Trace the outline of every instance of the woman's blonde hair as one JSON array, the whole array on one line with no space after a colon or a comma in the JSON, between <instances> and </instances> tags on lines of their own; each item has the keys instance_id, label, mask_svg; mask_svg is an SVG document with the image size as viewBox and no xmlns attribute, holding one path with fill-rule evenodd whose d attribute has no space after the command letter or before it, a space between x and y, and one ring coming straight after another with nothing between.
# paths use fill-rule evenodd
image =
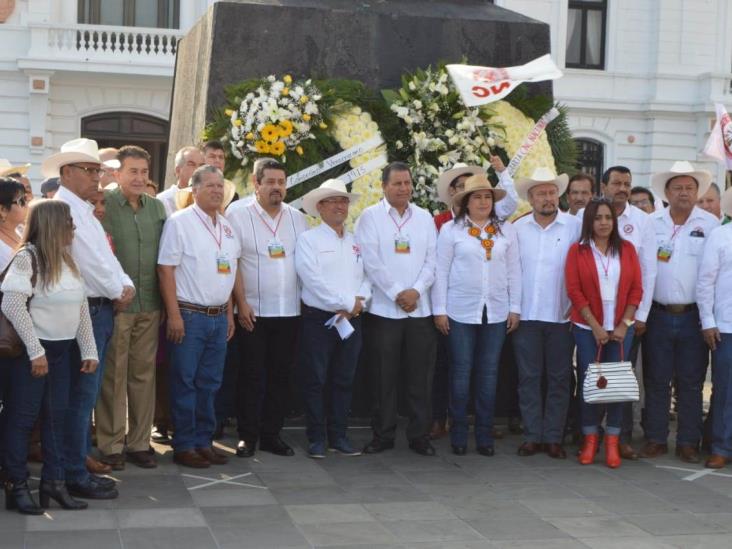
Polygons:
<instances>
[{"instance_id":1,"label":"woman's blonde hair","mask_svg":"<svg viewBox=\"0 0 732 549\"><path fill-rule=\"evenodd\" d=\"M65 263L78 278L79 271L70 253L68 244L73 236L74 225L69 205L59 200L37 199L30 204L27 221L23 236L23 245L32 244L35 248L39 280L45 289L59 281Z\"/></svg>"}]
</instances>

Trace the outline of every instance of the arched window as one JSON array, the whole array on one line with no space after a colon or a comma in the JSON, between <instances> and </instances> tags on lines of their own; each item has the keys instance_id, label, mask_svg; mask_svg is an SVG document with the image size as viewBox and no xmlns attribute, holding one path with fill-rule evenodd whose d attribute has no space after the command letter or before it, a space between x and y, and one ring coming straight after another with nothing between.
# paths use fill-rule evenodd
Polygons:
<instances>
[{"instance_id":1,"label":"arched window","mask_svg":"<svg viewBox=\"0 0 732 549\"><path fill-rule=\"evenodd\" d=\"M161 191L164 186L168 143L168 121L143 114L127 112L108 112L82 118L81 129L81 136L96 140L100 148L111 147L118 148L125 145L137 145L147 150L151 154L150 178L156 183Z\"/></svg>"},{"instance_id":2,"label":"arched window","mask_svg":"<svg viewBox=\"0 0 732 549\"><path fill-rule=\"evenodd\" d=\"M599 187L600 179L604 171L604 145L598 141L587 138L579 138L574 140L578 149L577 166L578 170L589 174L593 176L598 186L594 191L599 193Z\"/></svg>"}]
</instances>

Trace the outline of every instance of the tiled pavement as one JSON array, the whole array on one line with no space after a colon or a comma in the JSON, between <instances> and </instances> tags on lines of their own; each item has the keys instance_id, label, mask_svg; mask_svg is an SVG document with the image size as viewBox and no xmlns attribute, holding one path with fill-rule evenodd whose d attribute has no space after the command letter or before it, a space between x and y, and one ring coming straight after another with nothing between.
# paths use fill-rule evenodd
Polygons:
<instances>
[{"instance_id":1,"label":"tiled pavement","mask_svg":"<svg viewBox=\"0 0 732 549\"><path fill-rule=\"evenodd\" d=\"M199 471L174 466L169 452L159 457L160 465L156 470L142 470L130 465L119 476L121 498L110 502L92 502L88 511L68 512L53 508L43 517L26 517L0 510L0 548L108 549L125 548L173 548L177 549L346 547L351 548L559 548L715 548L732 547L732 467L715 474L668 457L653 461L626 462L614 472L600 463L582 468L573 458L558 462L542 455L523 459L514 454L521 438L513 436L497 442L496 457L452 456L447 441L437 443L438 457L424 458L410 452L401 438L396 449L379 456L346 457L332 456L314 462L305 456L303 430L288 430L284 437L297 448L295 458L281 458L260 452L251 460L232 458L228 465ZM368 430L355 430L352 437L358 444L367 442ZM225 439L224 446L231 448L233 439Z\"/></svg>"}]
</instances>

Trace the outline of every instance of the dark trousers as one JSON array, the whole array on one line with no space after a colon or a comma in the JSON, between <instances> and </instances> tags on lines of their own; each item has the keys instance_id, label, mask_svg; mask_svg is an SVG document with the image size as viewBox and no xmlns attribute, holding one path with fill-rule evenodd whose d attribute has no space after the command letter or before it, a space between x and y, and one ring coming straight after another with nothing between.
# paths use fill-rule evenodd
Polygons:
<instances>
[{"instance_id":1,"label":"dark trousers","mask_svg":"<svg viewBox=\"0 0 732 549\"><path fill-rule=\"evenodd\" d=\"M678 419L677 444L696 447L699 443L702 435L702 392L708 360L708 350L701 333L699 314L696 310L678 314L672 314L653 306L649 315L645 339L649 360L644 366L645 397L646 415L644 422L645 436L650 442L666 444L669 432L669 412L671 396L671 383L675 375L677 382L678 406Z\"/></svg>"},{"instance_id":2,"label":"dark trousers","mask_svg":"<svg viewBox=\"0 0 732 549\"><path fill-rule=\"evenodd\" d=\"M534 443L561 443L565 424L569 398L572 363L573 338L568 323L554 323L539 321L522 321L513 336L514 349L519 375L519 397L525 440ZM542 399L542 380L546 377L546 394Z\"/></svg>"},{"instance_id":3,"label":"dark trousers","mask_svg":"<svg viewBox=\"0 0 732 549\"><path fill-rule=\"evenodd\" d=\"M16 361L16 359L1 358L0 361L0 469L4 469L5 441L5 434L7 419L8 398L10 394L10 372Z\"/></svg>"},{"instance_id":4,"label":"dark trousers","mask_svg":"<svg viewBox=\"0 0 732 549\"><path fill-rule=\"evenodd\" d=\"M361 317L349 319L355 331L350 337L342 341L335 328L327 328L324 323L332 317L334 313L302 305L302 335L300 343L302 390L306 413L307 438L311 442L325 442L326 434L330 444L335 444L346 436L348 414L350 409L354 376L362 343Z\"/></svg>"},{"instance_id":5,"label":"dark trousers","mask_svg":"<svg viewBox=\"0 0 732 549\"><path fill-rule=\"evenodd\" d=\"M437 334L436 361L432 389L432 417L433 421L443 423L447 420L449 400L449 377L450 367L448 343L448 337L438 332Z\"/></svg>"},{"instance_id":6,"label":"dark trousers","mask_svg":"<svg viewBox=\"0 0 732 549\"><path fill-rule=\"evenodd\" d=\"M717 349L712 352L712 377L714 388L712 403L715 413L712 419L712 452L732 459L732 333L721 333L721 341L717 343Z\"/></svg>"},{"instance_id":7,"label":"dark trousers","mask_svg":"<svg viewBox=\"0 0 732 549\"><path fill-rule=\"evenodd\" d=\"M48 364L48 374L40 377L32 377L30 361L25 353L10 365L10 394L8 399L7 422L5 437L5 464L9 480L18 482L26 479L28 475L26 464L30 437L36 420L41 416L41 437L44 463L41 477L46 480L65 480L64 453L64 435L66 414L69 402L69 388L71 373L69 355L74 340L50 341L41 340Z\"/></svg>"},{"instance_id":8,"label":"dark trousers","mask_svg":"<svg viewBox=\"0 0 732 549\"><path fill-rule=\"evenodd\" d=\"M238 374L241 355L239 331L244 330L237 324L237 335L228 341L223 376L223 380L221 386L217 392L215 400L215 411L217 423L221 424L228 418L235 417L237 412L236 395L237 378Z\"/></svg>"},{"instance_id":9,"label":"dark trousers","mask_svg":"<svg viewBox=\"0 0 732 549\"><path fill-rule=\"evenodd\" d=\"M238 415L238 430L240 439L252 444L261 439L271 439L279 436L288 408L290 373L295 354L300 321L298 317L258 317L252 332L242 330L240 342L246 352L243 357L237 383Z\"/></svg>"},{"instance_id":10,"label":"dark trousers","mask_svg":"<svg viewBox=\"0 0 732 549\"><path fill-rule=\"evenodd\" d=\"M366 343L370 347L371 369L374 393L374 410L372 425L375 437L391 441L395 438L397 422L398 385L401 370L404 369L406 387L405 391L407 410L409 420L406 431L407 439L412 440L426 436L429 431L432 413L431 402L432 378L434 369L436 350L436 334L432 317L418 318L392 319L369 314Z\"/></svg>"}]
</instances>

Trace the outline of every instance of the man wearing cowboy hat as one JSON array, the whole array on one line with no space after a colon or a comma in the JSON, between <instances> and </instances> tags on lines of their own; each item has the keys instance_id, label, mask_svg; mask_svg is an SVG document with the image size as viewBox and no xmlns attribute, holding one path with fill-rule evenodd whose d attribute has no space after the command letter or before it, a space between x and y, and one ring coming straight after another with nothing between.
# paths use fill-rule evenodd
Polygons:
<instances>
[{"instance_id":1,"label":"man wearing cowboy hat","mask_svg":"<svg viewBox=\"0 0 732 549\"><path fill-rule=\"evenodd\" d=\"M165 207L168 216L180 209L176 200L179 192L188 189L193 172L199 167L205 164L204 158L203 154L199 148L194 146L185 146L178 150L175 156L175 167L176 183L158 194L156 198L162 201Z\"/></svg>"},{"instance_id":2,"label":"man wearing cowboy hat","mask_svg":"<svg viewBox=\"0 0 732 549\"><path fill-rule=\"evenodd\" d=\"M32 164L14 165L6 159L0 159L0 177L10 177L19 181L25 187L25 197L27 202L30 202L33 198L33 193L31 184L26 174L31 165Z\"/></svg>"},{"instance_id":3,"label":"man wearing cowboy hat","mask_svg":"<svg viewBox=\"0 0 732 549\"><path fill-rule=\"evenodd\" d=\"M517 451L520 456L534 455L544 446L550 457L562 459L567 456L561 445L570 395L570 380L572 368L573 339L568 327L569 302L565 287L564 266L568 250L580 237L581 223L578 217L559 211L559 199L568 186L567 174L556 175L552 169L543 167L536 169L530 178L522 178L515 183L518 196L530 203L533 212L517 220L514 225L518 233L522 276L521 324L513 336L514 351L519 373L519 399L524 428L524 441ZM542 396L542 377L546 377L546 395Z\"/></svg>"},{"instance_id":4,"label":"man wearing cowboy hat","mask_svg":"<svg viewBox=\"0 0 732 549\"><path fill-rule=\"evenodd\" d=\"M708 358L708 353L700 327L700 318L696 295L697 275L705 243L713 229L720 225L719 219L696 206L697 199L707 191L711 183L711 174L705 170L697 170L687 161L677 161L668 171L652 175L652 189L656 196L664 197L669 204L667 209L655 212L651 217L657 241L657 274L645 341L649 359L644 366L645 406L644 430L647 442L641 451L641 457L653 458L666 453L669 430L670 386L675 377L678 399L678 425L675 451L683 462L699 463L698 447L702 434L702 392Z\"/></svg>"},{"instance_id":5,"label":"man wearing cowboy hat","mask_svg":"<svg viewBox=\"0 0 732 549\"><path fill-rule=\"evenodd\" d=\"M351 234L344 226L350 203L359 199L360 195L348 193L344 183L332 178L305 195L302 202L305 212L314 217L320 216L322 223L317 227L303 233L298 240L295 259L297 272L302 284L302 305L301 370L305 406L309 456L313 458L325 458L326 433L329 449L348 455L360 455L346 436L348 414L351 401L353 380L361 347L361 315L371 294L370 282L365 276L360 250ZM343 340L335 326L330 326L329 322L337 314L337 323L350 323L354 332ZM330 395L323 394L326 387L330 387Z\"/></svg>"},{"instance_id":6,"label":"man wearing cowboy hat","mask_svg":"<svg viewBox=\"0 0 732 549\"><path fill-rule=\"evenodd\" d=\"M255 201L238 200L230 205L226 215L242 244L242 253L239 262L243 290L236 289L237 319L240 326L240 343L244 349L237 384L237 425L239 437L237 457L253 457L257 448L282 456L292 456L295 452L280 436L288 406L291 370L294 363L301 310L300 290L295 266L296 242L300 235L308 229L306 216L284 202L287 192L285 166L274 159L258 163L254 176Z\"/></svg>"},{"instance_id":7,"label":"man wearing cowboy hat","mask_svg":"<svg viewBox=\"0 0 732 549\"><path fill-rule=\"evenodd\" d=\"M704 466L714 469L722 468L732 460L732 401L729 397L732 390L732 256L729 252L732 248L732 225L728 224L712 231L706 242L699 271L696 292L704 340L712 352L712 376L713 386L711 407L715 409L712 418L712 444L711 453ZM721 213L732 216L732 189L727 189L721 199Z\"/></svg>"},{"instance_id":8,"label":"man wearing cowboy hat","mask_svg":"<svg viewBox=\"0 0 732 549\"><path fill-rule=\"evenodd\" d=\"M410 419L406 431L410 449L421 455L432 456L436 453L428 438L431 419L430 399L436 348L436 339L429 291L435 276L436 232L431 214L411 203L413 185L409 166L400 162L391 162L382 171L383 200L364 210L356 227L356 239L361 251L366 272L373 285L367 332L375 391L374 416L372 421L373 439L364 449L364 453L378 453L393 448L397 424L397 390L400 371L406 370L407 404Z\"/></svg>"},{"instance_id":9,"label":"man wearing cowboy hat","mask_svg":"<svg viewBox=\"0 0 732 549\"><path fill-rule=\"evenodd\" d=\"M118 495L108 479L103 480L88 473L84 465L91 445L89 437L91 413L96 403L104 371L106 349L113 331L114 309L124 310L135 296L134 283L125 273L112 251L102 226L93 214L93 207L87 202L98 190L101 163L96 141L80 138L63 144L59 153L52 155L43 162L41 170L45 177L60 177L60 187L53 199L66 202L70 207L75 229L71 252L84 281L99 358L99 366L93 374L80 373L79 369L71 369L76 373L72 378L66 424L66 450L65 454L66 480L70 493L79 497L110 499ZM80 361L78 356L72 360Z\"/></svg>"},{"instance_id":10,"label":"man wearing cowboy hat","mask_svg":"<svg viewBox=\"0 0 732 549\"><path fill-rule=\"evenodd\" d=\"M100 396L95 413L97 441L103 461L117 470L124 469L125 460L144 468L153 468L156 464L154 458L149 452L150 427L153 422L155 402L155 368L161 310L161 304L157 272L158 248L166 215L163 203L145 193L151 158L146 150L133 145L120 148L116 160L121 165L117 171L117 188L105 192L106 211L103 226L111 238L115 254L128 275L132 278L137 290L135 298L128 308L116 314L113 334L109 345Z\"/></svg>"}]
</instances>

